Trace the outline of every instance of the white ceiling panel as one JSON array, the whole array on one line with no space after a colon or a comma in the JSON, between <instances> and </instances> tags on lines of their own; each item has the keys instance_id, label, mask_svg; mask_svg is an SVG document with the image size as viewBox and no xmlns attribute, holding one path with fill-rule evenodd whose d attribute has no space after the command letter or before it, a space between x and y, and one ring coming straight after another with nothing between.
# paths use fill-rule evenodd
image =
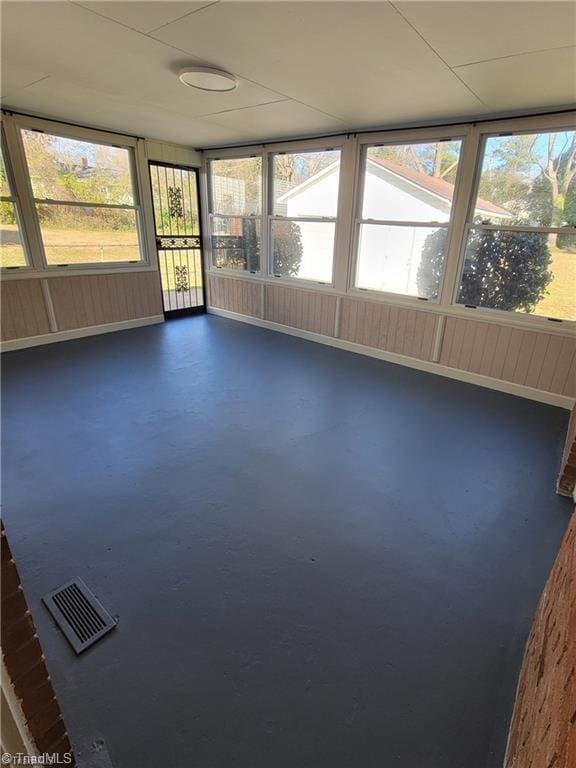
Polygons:
<instances>
[{"instance_id":1,"label":"white ceiling panel","mask_svg":"<svg viewBox=\"0 0 576 768\"><path fill-rule=\"evenodd\" d=\"M249 81L239 79L239 85L237 90L227 93L222 93L201 91L182 85L178 79L173 75L168 78L162 78L162 83L156 86L151 82L145 93L138 91L143 100L151 105L174 110L191 117L205 116L231 110L235 110L283 101L284 97Z\"/></svg>"},{"instance_id":2,"label":"white ceiling panel","mask_svg":"<svg viewBox=\"0 0 576 768\"><path fill-rule=\"evenodd\" d=\"M215 0L206 0L206 2L173 2L168 0L164 2L152 0L145 2L128 1L120 2L113 0L86 2L82 0L76 3L101 15L137 30L144 32L149 32L173 21L185 15L193 13L211 4Z\"/></svg>"},{"instance_id":3,"label":"white ceiling panel","mask_svg":"<svg viewBox=\"0 0 576 768\"><path fill-rule=\"evenodd\" d=\"M272 102L284 97L255 84L243 82L236 91L226 94L207 93L183 86L177 78L178 69L197 60L163 44L94 14L74 4L45 2L33 3L21 2L3 6L4 20L2 46L3 70L18 72L26 62L45 66L43 71L78 85L116 95L121 95L163 106L180 107L185 114L192 116ZM64 91L55 95L56 102L65 103L67 95Z\"/></svg>"},{"instance_id":4,"label":"white ceiling panel","mask_svg":"<svg viewBox=\"0 0 576 768\"><path fill-rule=\"evenodd\" d=\"M199 147L430 120L454 119L500 111L562 105L574 100L574 54L562 45L574 40L573 2L402 2L397 7L389 2L163 2L99 0L36 2L2 1L2 106ZM196 62L225 67L239 77L239 89L228 94L206 93L179 84L177 70Z\"/></svg>"},{"instance_id":5,"label":"white ceiling panel","mask_svg":"<svg viewBox=\"0 0 576 768\"><path fill-rule=\"evenodd\" d=\"M47 76L46 72L30 69L24 66L12 67L6 66L4 60L0 71L1 75L0 98L5 99L21 89L25 88L30 85Z\"/></svg>"},{"instance_id":6,"label":"white ceiling panel","mask_svg":"<svg viewBox=\"0 0 576 768\"><path fill-rule=\"evenodd\" d=\"M115 130L138 136L161 139L191 146L214 145L247 141L250 137L233 126L221 126L206 119L196 120L173 111L155 108L124 96L115 96L56 78L48 78L27 88L11 99L11 107L43 116L104 129ZM58 93L66 93L66 106L58 104Z\"/></svg>"},{"instance_id":7,"label":"white ceiling panel","mask_svg":"<svg viewBox=\"0 0 576 768\"><path fill-rule=\"evenodd\" d=\"M576 5L573 1L521 2L514 1L438 2L431 0L423 2L396 2L397 8L449 65L453 66L529 52L572 45L576 44Z\"/></svg>"},{"instance_id":8,"label":"white ceiling panel","mask_svg":"<svg viewBox=\"0 0 576 768\"><path fill-rule=\"evenodd\" d=\"M168 25L152 35L158 39L230 69L273 90L349 122L361 125L443 114L481 112L484 106L459 80L390 4L379 2L320 2L244 3L217 3L194 15Z\"/></svg>"},{"instance_id":9,"label":"white ceiling panel","mask_svg":"<svg viewBox=\"0 0 576 768\"><path fill-rule=\"evenodd\" d=\"M564 48L560 49L527 54L513 57L460 67L456 70L461 78L478 94L491 110L520 109L576 103L576 48Z\"/></svg>"},{"instance_id":10,"label":"white ceiling panel","mask_svg":"<svg viewBox=\"0 0 576 768\"><path fill-rule=\"evenodd\" d=\"M269 138L270 136L285 137L335 131L345 128L344 122L296 102L288 100L274 104L255 107L213 115L208 118L210 122L230 129L236 128L256 140Z\"/></svg>"}]
</instances>

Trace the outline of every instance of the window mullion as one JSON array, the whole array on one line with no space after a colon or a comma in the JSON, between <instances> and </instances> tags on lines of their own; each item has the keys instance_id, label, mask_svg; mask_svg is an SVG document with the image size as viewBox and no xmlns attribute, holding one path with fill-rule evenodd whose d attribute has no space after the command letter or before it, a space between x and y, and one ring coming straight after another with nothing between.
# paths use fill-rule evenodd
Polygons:
<instances>
[{"instance_id":1,"label":"window mullion","mask_svg":"<svg viewBox=\"0 0 576 768\"><path fill-rule=\"evenodd\" d=\"M314 222L325 223L337 223L337 217L308 216L293 216L273 215L269 215L267 218L272 221L286 221L307 222L316 223Z\"/></svg>"},{"instance_id":2,"label":"window mullion","mask_svg":"<svg viewBox=\"0 0 576 768\"><path fill-rule=\"evenodd\" d=\"M450 221L419 221L397 220L364 219L361 218L356 220L356 224L361 224L378 225L392 227L407 227L438 228L450 228Z\"/></svg>"},{"instance_id":3,"label":"window mullion","mask_svg":"<svg viewBox=\"0 0 576 768\"><path fill-rule=\"evenodd\" d=\"M8 158L12 173L16 200L15 203L19 210L22 228L21 235L29 265L39 270L46 269L46 260L36 208L33 198L32 187L26 164L21 136L12 116L6 115L3 119Z\"/></svg>"},{"instance_id":4,"label":"window mullion","mask_svg":"<svg viewBox=\"0 0 576 768\"><path fill-rule=\"evenodd\" d=\"M55 205L75 207L84 207L110 209L131 210L138 211L140 206L134 205L110 204L73 200L69 201L46 198L34 198L34 203L38 205Z\"/></svg>"},{"instance_id":5,"label":"window mullion","mask_svg":"<svg viewBox=\"0 0 576 768\"><path fill-rule=\"evenodd\" d=\"M158 252L156 246L156 234L154 222L154 208L150 176L146 151L146 143L139 138L133 150L129 153L132 173L132 183L133 197L136 215L136 223L140 245L140 253L141 261L155 267L159 270Z\"/></svg>"},{"instance_id":6,"label":"window mullion","mask_svg":"<svg viewBox=\"0 0 576 768\"><path fill-rule=\"evenodd\" d=\"M452 204L452 216L451 225L448 230L448 239L442 284L439 297L439 305L448 307L454 303L462 256L464 250L466 237L468 212L473 204L472 200L476 187L476 178L481 159L480 155L481 141L480 133L477 127L473 126L463 140L458 174Z\"/></svg>"},{"instance_id":7,"label":"window mullion","mask_svg":"<svg viewBox=\"0 0 576 768\"><path fill-rule=\"evenodd\" d=\"M531 233L554 234L576 234L576 227L567 225L562 227L547 227L529 226L502 224L486 224L470 222L469 228L473 229L489 231L511 231Z\"/></svg>"},{"instance_id":8,"label":"window mullion","mask_svg":"<svg viewBox=\"0 0 576 768\"><path fill-rule=\"evenodd\" d=\"M338 204L335 229L335 239L333 273L333 285L336 290L344 292L348 289L350 270L350 259L353 253L354 232L355 228L354 222L357 187L358 141L356 136L346 138L341 148Z\"/></svg>"},{"instance_id":9,"label":"window mullion","mask_svg":"<svg viewBox=\"0 0 576 768\"><path fill-rule=\"evenodd\" d=\"M271 202L270 197L272 193L273 186L270 174L272 170L273 164L269 161L270 156L268 152L264 151L262 155L262 166L261 171L262 177L261 190L261 213L260 261L260 275L267 278L272 272L272 266L270 262L271 247L271 229L269 226L268 214L271 209Z\"/></svg>"}]
</instances>

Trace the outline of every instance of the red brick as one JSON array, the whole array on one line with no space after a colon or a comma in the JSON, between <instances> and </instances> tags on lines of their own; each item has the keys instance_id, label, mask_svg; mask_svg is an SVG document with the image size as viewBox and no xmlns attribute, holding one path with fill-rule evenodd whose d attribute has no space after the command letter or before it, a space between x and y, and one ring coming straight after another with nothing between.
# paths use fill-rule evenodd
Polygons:
<instances>
[{"instance_id":1,"label":"red brick","mask_svg":"<svg viewBox=\"0 0 576 768\"><path fill-rule=\"evenodd\" d=\"M5 627L9 627L18 622L28 613L28 608L24 594L22 590L16 592L6 599L2 601L1 609L2 613L2 622Z\"/></svg>"},{"instance_id":2,"label":"red brick","mask_svg":"<svg viewBox=\"0 0 576 768\"><path fill-rule=\"evenodd\" d=\"M40 714L45 707L54 699L54 691L52 686L50 680L46 679L44 683L40 685L34 690L33 695L25 697L21 699L21 707L27 721L31 721Z\"/></svg>"},{"instance_id":3,"label":"red brick","mask_svg":"<svg viewBox=\"0 0 576 768\"><path fill-rule=\"evenodd\" d=\"M49 679L48 672L44 660L40 660L37 664L13 683L16 694L20 699L24 699L33 698L36 694L39 688L45 684Z\"/></svg>"},{"instance_id":4,"label":"red brick","mask_svg":"<svg viewBox=\"0 0 576 768\"><path fill-rule=\"evenodd\" d=\"M23 618L6 626L2 621L1 642L4 654L10 654L14 652L30 641L35 635L35 628L32 620L30 614L25 614Z\"/></svg>"},{"instance_id":5,"label":"red brick","mask_svg":"<svg viewBox=\"0 0 576 768\"><path fill-rule=\"evenodd\" d=\"M2 533L1 540L0 559L2 563L3 563L12 559L12 557L8 542L6 536Z\"/></svg>"},{"instance_id":6,"label":"red brick","mask_svg":"<svg viewBox=\"0 0 576 768\"><path fill-rule=\"evenodd\" d=\"M59 741L51 746L50 750L56 753L61 755L64 753L71 752L72 749L69 738L66 732L63 737L59 739Z\"/></svg>"},{"instance_id":7,"label":"red brick","mask_svg":"<svg viewBox=\"0 0 576 768\"><path fill-rule=\"evenodd\" d=\"M76 764L75 759L73 755L71 745L67 734L65 734L57 743L49 747L47 751L50 753L54 753L59 755L62 761L64 755L69 753L72 757L72 762L67 764L71 768L75 768Z\"/></svg>"},{"instance_id":8,"label":"red brick","mask_svg":"<svg viewBox=\"0 0 576 768\"><path fill-rule=\"evenodd\" d=\"M567 495L571 495L576 485L576 405L572 412L569 425L558 481L557 488L558 492Z\"/></svg>"},{"instance_id":9,"label":"red brick","mask_svg":"<svg viewBox=\"0 0 576 768\"><path fill-rule=\"evenodd\" d=\"M506 768L571 768L576 765L576 742L574 738L575 728L570 726L570 717L576 705L574 698L576 690L576 645L570 640L576 635L576 579L573 572L576 567L576 513L572 518L535 614L524 657L510 731L509 743L505 763Z\"/></svg>"},{"instance_id":10,"label":"red brick","mask_svg":"<svg viewBox=\"0 0 576 768\"><path fill-rule=\"evenodd\" d=\"M44 732L40 736L36 736L32 730L32 733L37 746L40 752L50 752L53 746L61 740L66 733L65 725L60 715L59 719L52 723L49 729Z\"/></svg>"},{"instance_id":11,"label":"red brick","mask_svg":"<svg viewBox=\"0 0 576 768\"><path fill-rule=\"evenodd\" d=\"M61 717L60 709L58 703L53 694L52 697L46 706L41 708L27 721L30 732L33 733L36 741L49 731Z\"/></svg>"},{"instance_id":12,"label":"red brick","mask_svg":"<svg viewBox=\"0 0 576 768\"><path fill-rule=\"evenodd\" d=\"M33 739L40 752L57 752L61 754L71 751L66 730L43 657L40 644L35 634L35 627L20 582L17 567L12 557L2 521L0 521L1 537L1 581L2 611L2 654ZM70 765L75 765L75 759Z\"/></svg>"},{"instance_id":13,"label":"red brick","mask_svg":"<svg viewBox=\"0 0 576 768\"><path fill-rule=\"evenodd\" d=\"M5 661L8 672L13 682L16 683L20 677L30 670L43 658L40 643L36 637L24 646L20 648L14 653L4 656Z\"/></svg>"}]
</instances>

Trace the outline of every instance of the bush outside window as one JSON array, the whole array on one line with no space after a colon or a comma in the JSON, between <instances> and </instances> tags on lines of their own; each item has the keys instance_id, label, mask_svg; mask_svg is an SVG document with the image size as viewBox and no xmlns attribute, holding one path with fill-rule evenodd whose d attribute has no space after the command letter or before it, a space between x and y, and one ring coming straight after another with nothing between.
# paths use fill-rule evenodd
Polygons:
<instances>
[{"instance_id":1,"label":"bush outside window","mask_svg":"<svg viewBox=\"0 0 576 768\"><path fill-rule=\"evenodd\" d=\"M461 304L536 315L559 320L576 320L576 131L560 131L487 137L484 142L475 203L468 225L462 269L458 288L457 301ZM499 220L480 209L478 201L481 197L506 211L506 216ZM432 241L428 245L432 264L439 258L440 244Z\"/></svg>"}]
</instances>

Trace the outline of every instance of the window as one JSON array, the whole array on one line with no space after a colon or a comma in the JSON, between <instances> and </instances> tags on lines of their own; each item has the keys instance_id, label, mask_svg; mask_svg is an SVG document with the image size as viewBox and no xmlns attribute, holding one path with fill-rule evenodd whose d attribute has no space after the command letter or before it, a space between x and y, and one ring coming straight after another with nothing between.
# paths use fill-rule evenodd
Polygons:
<instances>
[{"instance_id":1,"label":"window","mask_svg":"<svg viewBox=\"0 0 576 768\"><path fill-rule=\"evenodd\" d=\"M276 277L292 277L324 283L332 283L333 263L340 170L340 150L297 152L272 155L272 214L270 224L272 272Z\"/></svg>"},{"instance_id":2,"label":"window","mask_svg":"<svg viewBox=\"0 0 576 768\"><path fill-rule=\"evenodd\" d=\"M27 265L27 259L21 235L20 214L18 201L13 192L13 187L6 164L4 150L0 143L0 267L5 268L23 267Z\"/></svg>"},{"instance_id":3,"label":"window","mask_svg":"<svg viewBox=\"0 0 576 768\"><path fill-rule=\"evenodd\" d=\"M459 283L457 301L463 305L532 314L562 320L576 320L576 131L565 131L490 136L485 138L474 207L469 219L462 270Z\"/></svg>"},{"instance_id":4,"label":"window","mask_svg":"<svg viewBox=\"0 0 576 768\"><path fill-rule=\"evenodd\" d=\"M368 146L364 156L363 191L360 216L357 220L358 236L355 283L358 288L420 297L426 299L438 300L444 267L453 199L460 154L461 139L420 143Z\"/></svg>"},{"instance_id":5,"label":"window","mask_svg":"<svg viewBox=\"0 0 576 768\"><path fill-rule=\"evenodd\" d=\"M262 157L246 157L212 160L209 164L209 179L211 194L211 238L213 263L215 267L254 272L260 271L261 213L262 189Z\"/></svg>"},{"instance_id":6,"label":"window","mask_svg":"<svg viewBox=\"0 0 576 768\"><path fill-rule=\"evenodd\" d=\"M140 261L139 216L132 166L132 149L112 146L58 136L34 130L22 129L21 133L47 264L53 266Z\"/></svg>"}]
</instances>

